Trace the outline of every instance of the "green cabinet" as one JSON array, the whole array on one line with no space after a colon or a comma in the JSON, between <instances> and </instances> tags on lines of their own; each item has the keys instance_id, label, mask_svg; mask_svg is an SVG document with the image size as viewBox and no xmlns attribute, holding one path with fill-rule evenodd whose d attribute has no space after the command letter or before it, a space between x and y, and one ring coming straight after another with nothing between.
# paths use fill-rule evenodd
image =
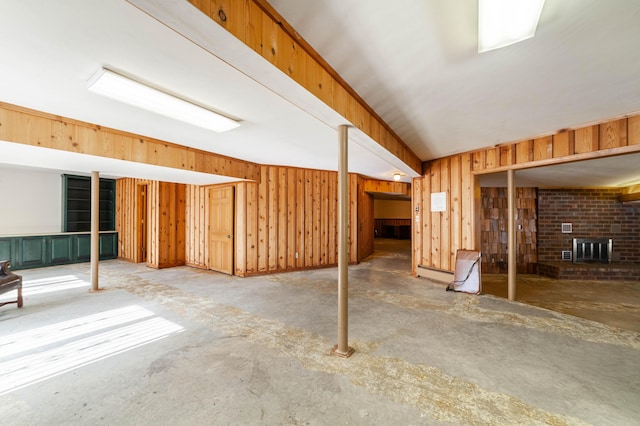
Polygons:
<instances>
[{"instance_id":1,"label":"green cabinet","mask_svg":"<svg viewBox=\"0 0 640 426\"><path fill-rule=\"evenodd\" d=\"M86 262L90 261L91 247L91 233L64 233L58 234L35 236L20 236L0 237L0 260L10 260L13 270ZM99 232L99 260L117 259L117 246L118 234L114 231Z\"/></svg>"},{"instance_id":2,"label":"green cabinet","mask_svg":"<svg viewBox=\"0 0 640 426\"><path fill-rule=\"evenodd\" d=\"M63 231L68 232L85 232L90 231L91 223L91 177L68 175L62 175L63 183ZM99 183L99 231L109 231L115 229L115 180L100 178Z\"/></svg>"}]
</instances>

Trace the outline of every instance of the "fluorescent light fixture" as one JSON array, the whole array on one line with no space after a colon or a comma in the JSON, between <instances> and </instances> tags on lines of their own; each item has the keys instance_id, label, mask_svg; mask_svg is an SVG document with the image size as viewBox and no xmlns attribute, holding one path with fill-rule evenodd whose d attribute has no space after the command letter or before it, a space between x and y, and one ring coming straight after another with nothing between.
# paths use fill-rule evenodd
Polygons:
<instances>
[{"instance_id":1,"label":"fluorescent light fixture","mask_svg":"<svg viewBox=\"0 0 640 426\"><path fill-rule=\"evenodd\" d=\"M217 132L222 132L230 130L239 126L238 122L222 115L153 88L103 68L96 73L88 82L88 89L93 92L164 116Z\"/></svg>"},{"instance_id":2,"label":"fluorescent light fixture","mask_svg":"<svg viewBox=\"0 0 640 426\"><path fill-rule=\"evenodd\" d=\"M540 15L544 4L544 0L479 0L479 11L478 15L479 23L478 51L479 53L507 46L516 43L534 36Z\"/></svg>"}]
</instances>

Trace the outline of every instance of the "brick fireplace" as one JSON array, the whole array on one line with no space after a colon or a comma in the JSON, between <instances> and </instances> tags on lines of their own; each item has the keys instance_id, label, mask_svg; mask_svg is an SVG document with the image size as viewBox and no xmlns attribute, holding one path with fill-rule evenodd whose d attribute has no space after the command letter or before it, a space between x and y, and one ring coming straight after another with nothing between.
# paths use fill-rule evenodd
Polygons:
<instances>
[{"instance_id":1,"label":"brick fireplace","mask_svg":"<svg viewBox=\"0 0 640 426\"><path fill-rule=\"evenodd\" d=\"M538 273L562 279L640 279L640 205L623 205L619 200L621 191L617 189L538 189Z\"/></svg>"}]
</instances>

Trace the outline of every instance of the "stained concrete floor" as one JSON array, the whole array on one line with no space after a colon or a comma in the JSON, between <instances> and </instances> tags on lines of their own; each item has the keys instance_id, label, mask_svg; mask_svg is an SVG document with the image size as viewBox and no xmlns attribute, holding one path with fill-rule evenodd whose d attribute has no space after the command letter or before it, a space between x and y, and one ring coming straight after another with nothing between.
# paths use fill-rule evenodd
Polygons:
<instances>
[{"instance_id":1,"label":"stained concrete floor","mask_svg":"<svg viewBox=\"0 0 640 426\"><path fill-rule=\"evenodd\" d=\"M640 332L640 281L558 280L538 275L516 275L516 301L527 304L565 313L631 331ZM508 298L508 289L507 278L506 274L482 274L482 292L504 298Z\"/></svg>"},{"instance_id":2,"label":"stained concrete floor","mask_svg":"<svg viewBox=\"0 0 640 426\"><path fill-rule=\"evenodd\" d=\"M185 267L159 271L120 261L105 261L100 264L102 292L88 293L89 264L82 264L21 271L27 289L24 309L9 305L0 308L0 423L12 425L100 425L353 424L358 425L519 424L563 424L638 425L640 420L640 332L491 296L444 292L444 285L408 275L409 251L394 241L381 242L375 255L349 270L350 300L350 344L357 351L349 360L329 355L337 336L336 268L241 279Z\"/></svg>"}]
</instances>

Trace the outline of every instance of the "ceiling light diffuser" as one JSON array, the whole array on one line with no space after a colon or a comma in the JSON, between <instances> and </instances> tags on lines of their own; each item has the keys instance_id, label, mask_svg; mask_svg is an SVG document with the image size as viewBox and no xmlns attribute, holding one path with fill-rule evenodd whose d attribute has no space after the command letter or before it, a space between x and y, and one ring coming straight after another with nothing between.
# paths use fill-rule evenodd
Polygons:
<instances>
[{"instance_id":1,"label":"ceiling light diffuser","mask_svg":"<svg viewBox=\"0 0 640 426\"><path fill-rule=\"evenodd\" d=\"M103 96L174 119L217 132L222 132L230 130L239 126L238 122L215 112L186 101L103 68L96 73L88 82L88 89Z\"/></svg>"},{"instance_id":2,"label":"ceiling light diffuser","mask_svg":"<svg viewBox=\"0 0 640 426\"><path fill-rule=\"evenodd\" d=\"M401 174L397 172L393 174L393 180L396 181L400 181L401 179Z\"/></svg>"},{"instance_id":3,"label":"ceiling light diffuser","mask_svg":"<svg viewBox=\"0 0 640 426\"><path fill-rule=\"evenodd\" d=\"M479 6L478 19L479 23L478 52L483 52L507 46L524 40L534 36L545 0L479 0Z\"/></svg>"}]
</instances>

